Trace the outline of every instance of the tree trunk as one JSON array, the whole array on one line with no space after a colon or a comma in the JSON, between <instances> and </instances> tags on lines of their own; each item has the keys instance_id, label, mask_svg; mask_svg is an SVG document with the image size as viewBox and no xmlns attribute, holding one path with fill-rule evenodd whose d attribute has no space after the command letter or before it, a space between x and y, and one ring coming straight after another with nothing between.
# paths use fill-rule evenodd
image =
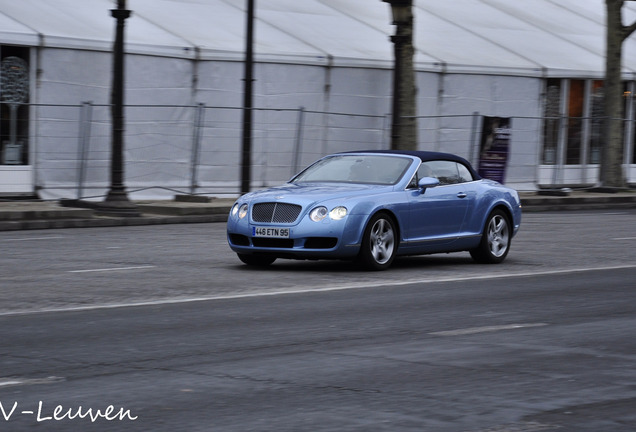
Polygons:
<instances>
[{"instance_id":1,"label":"tree trunk","mask_svg":"<svg viewBox=\"0 0 636 432\"><path fill-rule=\"evenodd\" d=\"M408 18L404 21L396 22L396 34L390 38L394 45L394 54L395 60L393 81L393 103L392 126L391 148L403 150L418 150L416 108L416 97L417 89L415 83L413 33L413 23L412 2L408 1ZM391 0L383 0L391 3Z\"/></svg>"},{"instance_id":2,"label":"tree trunk","mask_svg":"<svg viewBox=\"0 0 636 432\"><path fill-rule=\"evenodd\" d=\"M606 0L607 12L607 28L606 73L604 85L605 97L605 128L603 149L600 170L600 186L605 187L614 187L621 188L626 186L622 168L623 150L622 144L623 136L623 87L621 79L622 45L626 35L622 23L621 10L624 0Z\"/></svg>"}]
</instances>

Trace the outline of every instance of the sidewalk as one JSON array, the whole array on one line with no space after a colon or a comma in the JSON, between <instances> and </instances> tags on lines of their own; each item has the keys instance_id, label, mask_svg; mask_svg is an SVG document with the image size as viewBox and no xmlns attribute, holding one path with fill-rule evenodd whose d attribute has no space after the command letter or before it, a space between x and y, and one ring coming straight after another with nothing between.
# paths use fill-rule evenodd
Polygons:
<instances>
[{"instance_id":1,"label":"sidewalk","mask_svg":"<svg viewBox=\"0 0 636 432\"><path fill-rule=\"evenodd\" d=\"M96 215L93 209L65 207L54 201L0 201L0 231L36 229L104 227L125 226L156 225L160 224L225 222L234 199L213 198L208 202L190 202L181 200L141 201L136 203L141 213L141 217L113 217ZM579 210L617 209L636 208L636 192L602 193L579 192L575 191L567 196L550 196L533 193L520 193L524 212Z\"/></svg>"},{"instance_id":2,"label":"sidewalk","mask_svg":"<svg viewBox=\"0 0 636 432\"><path fill-rule=\"evenodd\" d=\"M160 201L143 201L135 202L141 214L141 217L114 217L97 215L93 209L81 208L66 207L55 201L0 201L0 231L36 229L105 227L150 225L184 223L225 222L235 199L212 199L208 202L189 202L164 200Z\"/></svg>"}]
</instances>

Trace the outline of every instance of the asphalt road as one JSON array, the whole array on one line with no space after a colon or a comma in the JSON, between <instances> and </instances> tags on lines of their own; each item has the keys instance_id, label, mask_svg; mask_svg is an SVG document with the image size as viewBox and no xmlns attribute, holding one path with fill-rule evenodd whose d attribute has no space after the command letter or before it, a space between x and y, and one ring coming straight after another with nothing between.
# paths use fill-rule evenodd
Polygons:
<instances>
[{"instance_id":1,"label":"asphalt road","mask_svg":"<svg viewBox=\"0 0 636 432\"><path fill-rule=\"evenodd\" d=\"M494 266L474 264L468 253L403 258L396 262L394 268L381 273L359 271L346 262L324 261L320 262L279 260L267 271L250 269L242 264L228 248L223 223L179 225L0 232L0 244L4 245L0 258L0 314L44 310L65 310L75 308L226 297L281 292L375 286L416 282L429 283L434 281L545 273L636 265L636 209L623 211L593 212L532 213L524 215L521 231L513 240L511 252L503 264Z\"/></svg>"},{"instance_id":2,"label":"asphalt road","mask_svg":"<svg viewBox=\"0 0 636 432\"><path fill-rule=\"evenodd\" d=\"M0 233L5 249L1 256L0 360L0 430L87 431L458 431L466 432L533 431L634 431L636 427L636 262L636 215L635 211L529 214L505 264L494 266L473 265L467 253L403 259L390 272L366 273L339 262L278 262L268 270L253 270L241 265L224 244L223 224L214 224Z\"/></svg>"}]
</instances>

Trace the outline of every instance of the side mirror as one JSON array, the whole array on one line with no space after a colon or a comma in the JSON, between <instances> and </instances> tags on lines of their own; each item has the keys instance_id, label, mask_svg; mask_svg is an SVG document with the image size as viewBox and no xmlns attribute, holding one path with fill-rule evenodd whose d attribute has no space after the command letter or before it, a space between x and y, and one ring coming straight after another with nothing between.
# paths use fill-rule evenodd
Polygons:
<instances>
[{"instance_id":1,"label":"side mirror","mask_svg":"<svg viewBox=\"0 0 636 432\"><path fill-rule=\"evenodd\" d=\"M423 193L425 189L438 186L440 183L439 179L431 177L422 177L418 182L418 186Z\"/></svg>"}]
</instances>

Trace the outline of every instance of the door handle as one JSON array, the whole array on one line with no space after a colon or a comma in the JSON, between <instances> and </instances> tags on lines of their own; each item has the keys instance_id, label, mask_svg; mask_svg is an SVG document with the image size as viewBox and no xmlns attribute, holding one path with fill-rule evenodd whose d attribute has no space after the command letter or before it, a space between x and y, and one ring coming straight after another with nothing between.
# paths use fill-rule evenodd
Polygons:
<instances>
[{"instance_id":1,"label":"door handle","mask_svg":"<svg viewBox=\"0 0 636 432\"><path fill-rule=\"evenodd\" d=\"M467 194L463 192L461 192L457 194L457 197L460 198L466 198L467 196Z\"/></svg>"}]
</instances>

